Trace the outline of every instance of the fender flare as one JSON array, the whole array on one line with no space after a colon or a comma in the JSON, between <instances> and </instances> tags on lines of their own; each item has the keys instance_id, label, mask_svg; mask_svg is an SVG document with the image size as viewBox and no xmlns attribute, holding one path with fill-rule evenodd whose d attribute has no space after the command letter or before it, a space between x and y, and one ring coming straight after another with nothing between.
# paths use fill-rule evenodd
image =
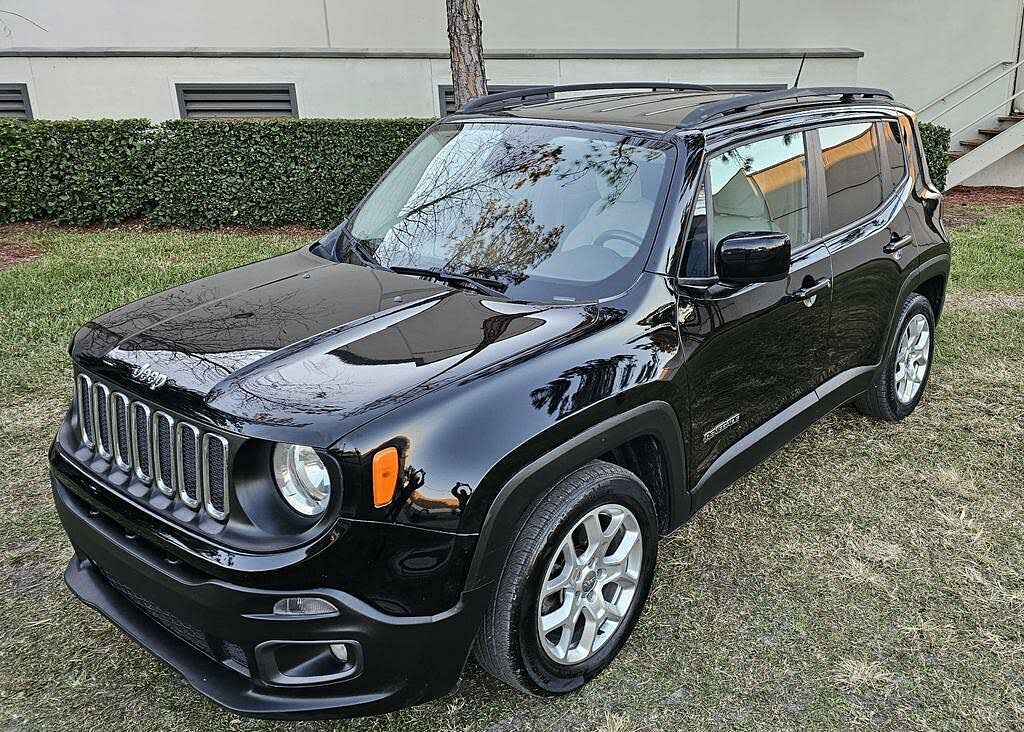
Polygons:
<instances>
[{"instance_id":1,"label":"fender flare","mask_svg":"<svg viewBox=\"0 0 1024 732\"><path fill-rule=\"evenodd\" d=\"M898 319L904 304L907 300L916 290L919 285L937 275L943 275L947 285L950 271L950 254L941 254L930 259L926 262L913 270L910 276L905 279L896 302L894 310L891 316L885 343L885 347L878 365L884 363L887 356L890 352L898 334ZM940 313L936 312L935 317L937 322Z\"/></svg>"},{"instance_id":2,"label":"fender flare","mask_svg":"<svg viewBox=\"0 0 1024 732\"><path fill-rule=\"evenodd\" d=\"M665 401L653 401L601 421L554 448L518 471L504 485L492 501L483 523L464 587L468 591L498 580L509 550L517 537L533 502L571 471L635 437L652 436L658 441L665 457L668 487L668 510L670 527L676 527L689 516L690 503L685 470L685 445L676 412Z\"/></svg>"}]
</instances>

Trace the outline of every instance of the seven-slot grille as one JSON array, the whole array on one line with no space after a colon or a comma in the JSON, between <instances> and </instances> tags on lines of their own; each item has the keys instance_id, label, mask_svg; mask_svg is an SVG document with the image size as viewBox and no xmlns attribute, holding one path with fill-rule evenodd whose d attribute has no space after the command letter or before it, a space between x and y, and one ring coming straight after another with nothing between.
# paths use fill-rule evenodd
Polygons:
<instances>
[{"instance_id":1,"label":"seven-slot grille","mask_svg":"<svg viewBox=\"0 0 1024 732\"><path fill-rule=\"evenodd\" d=\"M228 442L222 437L184 421L178 420L168 413L116 391L84 374L80 374L76 381L78 419L81 441L86 447L124 472L133 472L137 479L147 485L153 485L168 497L176 496L188 507L197 510L201 507L214 519L224 521L228 514Z\"/></svg>"}]
</instances>

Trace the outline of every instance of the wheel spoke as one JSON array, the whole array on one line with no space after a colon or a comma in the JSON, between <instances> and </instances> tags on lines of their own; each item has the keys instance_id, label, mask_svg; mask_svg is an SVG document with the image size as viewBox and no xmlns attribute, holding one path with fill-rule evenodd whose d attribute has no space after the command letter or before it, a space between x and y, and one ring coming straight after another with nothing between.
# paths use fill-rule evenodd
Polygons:
<instances>
[{"instance_id":1,"label":"wheel spoke","mask_svg":"<svg viewBox=\"0 0 1024 732\"><path fill-rule=\"evenodd\" d=\"M566 539L562 544L559 550L563 564L561 572L555 577L546 579L542 592L542 599L555 592L569 586L576 564L576 556L572 545L570 541Z\"/></svg>"},{"instance_id":2,"label":"wheel spoke","mask_svg":"<svg viewBox=\"0 0 1024 732\"><path fill-rule=\"evenodd\" d=\"M577 649L584 654L584 657L588 656L594 651L594 643L603 620L603 613L596 612L588 607L583 610L584 626L583 631L578 643Z\"/></svg>"},{"instance_id":3,"label":"wheel spoke","mask_svg":"<svg viewBox=\"0 0 1024 732\"><path fill-rule=\"evenodd\" d=\"M572 591L566 591L562 604L556 609L540 617L540 628L543 635L548 634L556 628L565 624L569 621L573 619L576 596Z\"/></svg>"},{"instance_id":4,"label":"wheel spoke","mask_svg":"<svg viewBox=\"0 0 1024 732\"><path fill-rule=\"evenodd\" d=\"M604 537L598 514L592 512L584 521L583 525L587 538L588 544L586 550L579 556L578 561L580 565L586 565L599 555L603 551L604 543Z\"/></svg>"},{"instance_id":5,"label":"wheel spoke","mask_svg":"<svg viewBox=\"0 0 1024 732\"><path fill-rule=\"evenodd\" d=\"M636 543L639 539L639 532L626 531L615 551L612 555L603 557L605 566L613 566L621 564L625 562Z\"/></svg>"}]
</instances>

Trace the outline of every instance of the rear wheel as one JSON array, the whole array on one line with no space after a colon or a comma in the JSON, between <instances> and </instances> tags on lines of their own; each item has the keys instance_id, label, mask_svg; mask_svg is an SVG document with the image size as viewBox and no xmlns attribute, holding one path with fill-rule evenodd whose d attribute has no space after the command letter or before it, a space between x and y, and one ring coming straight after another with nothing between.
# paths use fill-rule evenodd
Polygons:
<instances>
[{"instance_id":1,"label":"rear wheel","mask_svg":"<svg viewBox=\"0 0 1024 732\"><path fill-rule=\"evenodd\" d=\"M876 373L870 387L854 404L864 414L890 421L902 420L913 412L922 397L930 370L934 348L935 320L931 305L925 297L915 294L907 300L901 313L896 339Z\"/></svg>"},{"instance_id":2,"label":"rear wheel","mask_svg":"<svg viewBox=\"0 0 1024 732\"><path fill-rule=\"evenodd\" d=\"M619 651L633 627L649 591L656 556L658 523L653 502L642 482L628 470L596 460L573 472L537 501L523 524L480 630L475 647L477 662L495 677L515 687L534 694L548 695L572 692L605 668Z\"/></svg>"}]
</instances>

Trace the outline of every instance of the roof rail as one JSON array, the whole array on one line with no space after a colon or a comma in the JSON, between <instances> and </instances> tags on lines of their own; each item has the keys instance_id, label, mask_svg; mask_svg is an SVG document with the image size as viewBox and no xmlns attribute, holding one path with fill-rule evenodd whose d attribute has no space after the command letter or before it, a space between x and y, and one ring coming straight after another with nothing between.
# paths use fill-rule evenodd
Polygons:
<instances>
[{"instance_id":1,"label":"roof rail","mask_svg":"<svg viewBox=\"0 0 1024 732\"><path fill-rule=\"evenodd\" d=\"M559 92L626 89L649 89L653 91L718 91L713 87L699 84L664 82L607 82L544 86L528 86L521 89L501 92L473 98L456 110L460 113L477 111L495 106L500 109L510 105L505 103L513 100L524 101L528 98L540 95L551 95Z\"/></svg>"},{"instance_id":2,"label":"roof rail","mask_svg":"<svg viewBox=\"0 0 1024 732\"><path fill-rule=\"evenodd\" d=\"M676 125L676 129L682 129L699 125L714 117L743 112L766 103L808 97L817 97L840 96L840 103L847 103L859 98L880 98L893 100L892 94L888 91L876 88L860 87L812 87L808 88L792 88L744 95L702 105L688 114Z\"/></svg>"}]
</instances>

